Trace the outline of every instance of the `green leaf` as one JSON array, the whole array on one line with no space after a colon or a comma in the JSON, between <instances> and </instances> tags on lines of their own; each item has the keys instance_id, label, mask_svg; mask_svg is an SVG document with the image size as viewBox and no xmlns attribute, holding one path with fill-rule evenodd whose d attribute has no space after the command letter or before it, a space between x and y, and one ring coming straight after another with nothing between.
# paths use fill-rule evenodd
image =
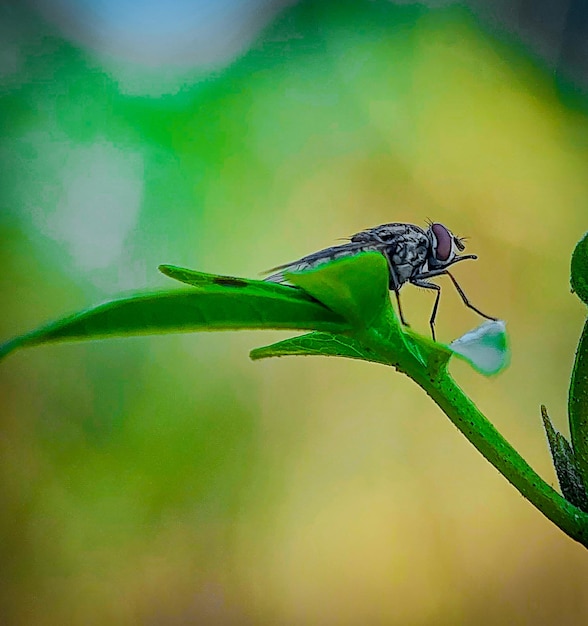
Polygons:
<instances>
[{"instance_id":1,"label":"green leaf","mask_svg":"<svg viewBox=\"0 0 588 626\"><path fill-rule=\"evenodd\" d=\"M261 347L251 351L250 357L255 360L272 357L289 356L336 356L388 364L388 360L378 355L373 351L366 347L350 336L321 332L313 332L281 341L268 346Z\"/></svg>"},{"instance_id":2,"label":"green leaf","mask_svg":"<svg viewBox=\"0 0 588 626\"><path fill-rule=\"evenodd\" d=\"M348 320L356 327L368 327L388 306L391 310L388 285L389 278L387 264L383 255L377 252L367 252L350 257L338 259L315 269L302 272L287 272L284 277Z\"/></svg>"},{"instance_id":3,"label":"green leaf","mask_svg":"<svg viewBox=\"0 0 588 626\"><path fill-rule=\"evenodd\" d=\"M368 252L346 258L338 259L312 270L286 273L286 278L347 319L354 329L344 335L317 332L285 340L272 345L253 350L250 355L253 360L274 356L307 355L336 356L364 360L396 366L398 362L412 353L420 355L416 340L405 334L390 302L388 266L384 257L378 252ZM387 349L385 354L379 353L370 347L370 337L375 336L386 339ZM435 350L440 344L429 342ZM421 359L423 367L427 364Z\"/></svg>"},{"instance_id":4,"label":"green leaf","mask_svg":"<svg viewBox=\"0 0 588 626\"><path fill-rule=\"evenodd\" d=\"M585 487L588 491L588 319L584 326L577 349L571 377L568 398L569 423L571 439L577 466L582 476ZM572 256L570 281L572 289L584 303L588 305L588 232L576 246Z\"/></svg>"},{"instance_id":5,"label":"green leaf","mask_svg":"<svg viewBox=\"0 0 588 626\"><path fill-rule=\"evenodd\" d=\"M588 231L581 240L577 244L572 255L570 281L572 290L584 303L588 305Z\"/></svg>"},{"instance_id":6,"label":"green leaf","mask_svg":"<svg viewBox=\"0 0 588 626\"><path fill-rule=\"evenodd\" d=\"M568 398L569 425L572 444L576 458L577 465L582 475L586 487L588 490L588 319L584 326L577 349L571 377Z\"/></svg>"},{"instance_id":7,"label":"green leaf","mask_svg":"<svg viewBox=\"0 0 588 626\"><path fill-rule=\"evenodd\" d=\"M567 500L572 504L585 512L588 512L588 497L583 482L582 478L578 470L577 464L573 450L566 438L554 428L552 423L549 417L545 406L541 404L541 410L542 418L558 479L562 493Z\"/></svg>"},{"instance_id":8,"label":"green leaf","mask_svg":"<svg viewBox=\"0 0 588 626\"><path fill-rule=\"evenodd\" d=\"M95 339L114 336L210 330L263 329L324 330L340 332L350 327L341 317L298 289L267 283L200 274L203 278L201 286L195 289L137 295L103 304L53 322L11 340L0 346L0 359L17 348L65 340Z\"/></svg>"}]
</instances>

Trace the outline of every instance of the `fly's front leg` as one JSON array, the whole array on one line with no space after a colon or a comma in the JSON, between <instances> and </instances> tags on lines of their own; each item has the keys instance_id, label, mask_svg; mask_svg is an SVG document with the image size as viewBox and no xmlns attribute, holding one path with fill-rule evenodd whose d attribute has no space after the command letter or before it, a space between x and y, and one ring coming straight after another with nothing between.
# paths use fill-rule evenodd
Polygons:
<instances>
[{"instance_id":1,"label":"fly's front leg","mask_svg":"<svg viewBox=\"0 0 588 626\"><path fill-rule=\"evenodd\" d=\"M459 285L456 280L450 272L446 270L446 273L449 277L453 283L465 306L473 310L481 316L485 318L493 321L497 321L497 318L487 315L481 311L473 305L471 303L460 286Z\"/></svg>"},{"instance_id":2,"label":"fly's front leg","mask_svg":"<svg viewBox=\"0 0 588 626\"><path fill-rule=\"evenodd\" d=\"M411 281L412 284L426 288L438 290L438 293L430 322L432 331L433 331L434 321L440 295L440 287L426 281L426 279L443 275L448 275L462 300L465 306L473 310L481 316L492 321L497 321L497 318L487 315L481 311L471 303L464 292L451 273L445 269L439 269L421 273L414 277Z\"/></svg>"},{"instance_id":3,"label":"fly's front leg","mask_svg":"<svg viewBox=\"0 0 588 626\"><path fill-rule=\"evenodd\" d=\"M429 322L433 341L437 340L436 339L435 332L435 323L441 292L441 287L436 284L428 282L423 279L414 278L410 281L413 285L427 289L435 290L437 292L434 304Z\"/></svg>"}]
</instances>

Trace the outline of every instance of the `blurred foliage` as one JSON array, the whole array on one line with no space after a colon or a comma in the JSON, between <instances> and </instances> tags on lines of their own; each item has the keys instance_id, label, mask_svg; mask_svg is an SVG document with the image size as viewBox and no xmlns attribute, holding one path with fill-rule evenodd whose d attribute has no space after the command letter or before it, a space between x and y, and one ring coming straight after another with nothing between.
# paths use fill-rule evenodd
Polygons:
<instances>
[{"instance_id":1,"label":"blurred foliage","mask_svg":"<svg viewBox=\"0 0 588 626\"><path fill-rule=\"evenodd\" d=\"M555 482L538 410L544 402L559 429L564 423L567 384L585 309L569 292L569 255L586 227L588 122L581 107L569 108L551 74L514 42L497 39L460 7L432 9L380 2L302 2L281 12L240 58L157 98L131 91L92 51L65 41L56 29L22 7L4 11L3 65L0 86L0 245L1 339L121 292L166 285L155 269L163 262L247 277L325 246L365 227L392 221L423 223L428 216L469 237L467 248L481 259L459 270L460 282L475 305L508 321L514 357L509 371L489 382L457 363L452 370L482 410L548 481ZM17 355L0 369L0 492L2 496L0 622L8 624L261 623L334 624L583 623L588 617L585 552L534 511L447 423L436 407L407 380L375 365L316 358L250 363L243 354L260 340L246 333L133 339L44 348ZM442 342L458 336L477 322L448 288L442 297L437 328ZM432 296L408 288L402 292L405 312L414 328L426 330ZM145 84L165 80L167 67L145 72L130 65Z\"/></svg>"}]
</instances>

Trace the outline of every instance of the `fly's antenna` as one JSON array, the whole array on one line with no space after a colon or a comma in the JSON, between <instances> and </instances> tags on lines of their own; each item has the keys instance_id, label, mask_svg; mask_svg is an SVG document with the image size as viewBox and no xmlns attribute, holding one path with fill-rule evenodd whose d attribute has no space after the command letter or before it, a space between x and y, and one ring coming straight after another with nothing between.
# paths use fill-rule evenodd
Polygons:
<instances>
[{"instance_id":1,"label":"fly's antenna","mask_svg":"<svg viewBox=\"0 0 588 626\"><path fill-rule=\"evenodd\" d=\"M457 247L459 251L463 251L465 248L465 242L470 238L466 236L460 236L454 235L454 239L456 246Z\"/></svg>"}]
</instances>

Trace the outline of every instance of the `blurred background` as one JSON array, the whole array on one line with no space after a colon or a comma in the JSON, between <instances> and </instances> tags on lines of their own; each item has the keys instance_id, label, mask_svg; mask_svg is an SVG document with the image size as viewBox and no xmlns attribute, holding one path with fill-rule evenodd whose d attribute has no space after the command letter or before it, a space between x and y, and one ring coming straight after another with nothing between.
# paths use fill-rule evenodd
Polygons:
<instances>
[{"instance_id":1,"label":"blurred background","mask_svg":"<svg viewBox=\"0 0 588 626\"><path fill-rule=\"evenodd\" d=\"M480 257L454 272L476 306L507 321L512 343L512 366L496 378L485 379L460 362L452 365L454 376L487 416L547 481L556 484L538 409L545 402L557 427L567 434L566 401L570 368L586 310L569 291L569 257L588 226L588 10L582 0L472 0L468 3L312 0L148 0L4 0L0 5L0 340L122 293L174 286L155 269L164 262L209 272L252 277L380 222L441 220ZM58 345L19 352L0 365L0 624L265 624L328 625L579 624L588 621L588 554L540 514L476 452L416 384L387 367L343 360L309 357L250 362L249 349L289 336L275 331L160 336ZM448 342L480 323L447 284L436 323L439 339ZM434 295L408 286L403 292L404 312L414 327L426 334Z\"/></svg>"}]
</instances>

